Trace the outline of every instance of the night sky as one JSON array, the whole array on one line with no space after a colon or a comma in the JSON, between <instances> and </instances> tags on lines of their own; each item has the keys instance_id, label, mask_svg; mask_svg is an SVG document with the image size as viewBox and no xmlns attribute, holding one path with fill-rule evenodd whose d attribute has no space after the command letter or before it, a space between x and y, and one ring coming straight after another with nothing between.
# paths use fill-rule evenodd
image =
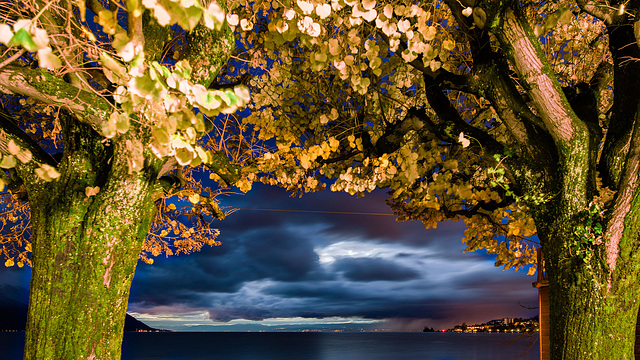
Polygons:
<instances>
[{"instance_id":1,"label":"night sky","mask_svg":"<svg viewBox=\"0 0 640 360\"><path fill-rule=\"evenodd\" d=\"M537 299L537 291L531 284L535 279L524 271L516 272L495 267L493 258L481 253L464 253L462 241L463 223L441 222L437 229L425 230L420 221L396 222L393 216L304 212L287 212L244 210L249 208L361 213L392 213L384 201L385 191L376 192L359 199L344 193L319 192L292 199L284 190L255 184L254 189L246 195L233 195L222 198L222 205L241 209L219 222L221 246L204 248L200 253L156 259L153 265L139 264L132 287L128 312L153 327L185 331L301 330L318 327L369 330L420 331L425 325L439 329L449 328L456 324L481 322L504 317L529 317L536 314ZM29 270L0 267L0 283L28 287Z\"/></svg>"}]
</instances>

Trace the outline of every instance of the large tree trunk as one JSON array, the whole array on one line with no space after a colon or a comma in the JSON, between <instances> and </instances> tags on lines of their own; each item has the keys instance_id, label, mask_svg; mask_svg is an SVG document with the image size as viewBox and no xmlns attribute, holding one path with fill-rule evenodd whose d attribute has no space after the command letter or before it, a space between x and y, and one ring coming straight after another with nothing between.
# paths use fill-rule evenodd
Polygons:
<instances>
[{"instance_id":1,"label":"large tree trunk","mask_svg":"<svg viewBox=\"0 0 640 360\"><path fill-rule=\"evenodd\" d=\"M635 326L640 292L638 248L640 217L640 118L638 114L637 65L627 65L628 58L638 58L631 26L613 26L609 36L615 71L615 104L609 121L600 173L604 185L598 183L596 170L602 138L595 120L599 114L596 105L590 110L583 103L571 102L567 99L540 46L537 38L518 8L506 8L501 15L501 26L494 28L503 47L508 50L508 56L540 119L540 124L552 138L557 158L552 167L529 155L526 163L528 167L546 166L546 171L518 171L519 185L533 196L540 192L550 196L550 200L530 203L545 256L547 275L549 280L551 357L555 360L604 359L634 359ZM536 146L537 142L521 141L521 147ZM621 48L632 49L633 53L621 53ZM617 84L628 80L632 82L624 86ZM619 71L630 71L629 75Z\"/></svg>"},{"instance_id":2,"label":"large tree trunk","mask_svg":"<svg viewBox=\"0 0 640 360\"><path fill-rule=\"evenodd\" d=\"M130 172L127 161L131 155L123 141L104 147L99 138L88 126L65 126L65 153L59 168L61 174L60 178L40 188L31 188L29 194L32 211L32 259L33 267L24 359L119 359L130 286L140 251L154 215L153 192L155 176L149 175L154 171ZM101 187L97 195L87 196L86 187Z\"/></svg>"},{"instance_id":3,"label":"large tree trunk","mask_svg":"<svg viewBox=\"0 0 640 360\"><path fill-rule=\"evenodd\" d=\"M584 230L587 221L583 213L571 217L559 216L548 222L549 226L542 226L540 235L545 253L547 275L549 280L551 323L551 359L634 359L634 349L638 304L640 297L640 282L638 281L640 262L637 242L640 222L638 206L632 206L623 220L624 231L619 243L616 264L613 268L609 264L607 251L611 241L609 233L600 240L587 240ZM611 228L614 219L609 219L607 228Z\"/></svg>"}]
</instances>

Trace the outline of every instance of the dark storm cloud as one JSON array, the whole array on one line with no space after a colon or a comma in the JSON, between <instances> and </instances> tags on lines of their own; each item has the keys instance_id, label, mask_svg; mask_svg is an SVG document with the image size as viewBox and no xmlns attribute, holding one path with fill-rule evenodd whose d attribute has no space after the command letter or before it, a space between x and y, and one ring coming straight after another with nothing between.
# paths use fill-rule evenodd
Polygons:
<instances>
[{"instance_id":1,"label":"dark storm cloud","mask_svg":"<svg viewBox=\"0 0 640 360\"><path fill-rule=\"evenodd\" d=\"M497 316L510 317L523 313L517 302L527 305L535 304L536 292L531 287L531 278L493 268L493 261L485 255L463 253L464 246L460 241L464 227L461 223L443 222L434 230L426 230L418 221L398 222L391 216L296 212L295 210L363 213L391 213L384 201L386 193L379 191L359 199L346 194L326 192L307 194L302 199L289 197L280 189L258 185L247 195L222 198L222 205L241 209L215 225L221 230L219 247L205 248L199 253L183 256L157 259L153 265L140 264L133 282L130 304L130 311L153 314L182 314L202 312L206 321L226 322L238 319L259 320L275 318L329 318L334 317L378 319L390 319L395 329L410 329L426 319L434 326L450 326L454 322L472 322L479 311L482 322ZM248 209L271 209L294 210L289 213Z\"/></svg>"},{"instance_id":2,"label":"dark storm cloud","mask_svg":"<svg viewBox=\"0 0 640 360\"><path fill-rule=\"evenodd\" d=\"M141 264L137 271L132 292L131 301L159 305L170 305L173 298L183 302L193 301L196 305L201 305L201 294L211 292L230 293L238 291L245 282L264 279L272 279L280 281L291 281L304 279L312 275L317 266L317 256L308 240L304 239L304 234L295 233L283 228L270 227L260 231L254 230L248 231L244 237L230 238L217 247L204 249L199 253L186 256L159 259L152 265Z\"/></svg>"},{"instance_id":3,"label":"dark storm cloud","mask_svg":"<svg viewBox=\"0 0 640 360\"><path fill-rule=\"evenodd\" d=\"M419 221L398 222L391 216L299 212L295 210L361 213L391 213L385 202L386 192L378 191L359 199L343 193L322 192L304 195L302 199L290 197L281 189L257 185L248 195L221 197L222 205L241 209L215 224L221 231L219 247L207 247L195 254L156 259L154 265L140 264L133 281L130 299L130 311L151 314L172 314L175 319L195 313L208 323L240 319L257 320L276 318L328 318L335 317L375 319L387 319L390 328L398 330L420 330L420 323L442 328L464 322L479 322L501 317L531 316L532 312L520 306L536 306L537 293L531 286L534 277L493 268L493 259L485 254L463 252L465 245L461 243L464 223L440 222L437 229L425 230ZM0 266L0 284L28 287L29 271L15 267L7 269ZM248 209L280 209L294 212L274 212Z\"/></svg>"},{"instance_id":4,"label":"dark storm cloud","mask_svg":"<svg viewBox=\"0 0 640 360\"><path fill-rule=\"evenodd\" d=\"M184 257L158 260L153 266L142 266L135 276L131 299L131 310L141 312L206 310L210 320L221 322L237 319L260 320L272 318L305 318L356 317L372 319L393 319L394 327L407 326L428 319L434 325L466 321L470 323L478 308L484 316L513 316L523 312L517 301L532 303L536 297L527 277L493 268L492 261L483 255L463 253L464 245L460 242L464 225L448 222L438 224L437 230L425 230L419 221L399 223L391 216L373 216L296 212L273 212L246 209L274 209L388 213L383 192L377 192L363 199L327 192L306 195L301 199L286 197L280 189L259 186L246 196L228 199L227 203L241 209L220 223L222 246Z\"/></svg>"},{"instance_id":5,"label":"dark storm cloud","mask_svg":"<svg viewBox=\"0 0 640 360\"><path fill-rule=\"evenodd\" d=\"M345 258L335 262L333 269L336 273L341 273L347 280L356 281L404 281L418 278L420 275L416 270L399 265L393 262L377 258Z\"/></svg>"},{"instance_id":6,"label":"dark storm cloud","mask_svg":"<svg viewBox=\"0 0 640 360\"><path fill-rule=\"evenodd\" d=\"M265 287L260 296L253 298L244 294L230 297L219 303L217 307L209 310L213 319L221 320L225 314L241 314L252 308L253 313L249 314L254 319L259 320L270 317L293 317L297 316L319 318L336 317L351 317L356 316L371 319L405 319L426 318L438 321L451 322L451 318L461 321L481 320L486 321L496 317L504 317L523 316L523 308L514 300L499 294L489 298L471 295L467 298L451 298L450 294L440 294L436 291L423 291L420 297L402 291L402 287L393 288L389 287L360 287L338 282L312 283L278 283Z\"/></svg>"},{"instance_id":7,"label":"dark storm cloud","mask_svg":"<svg viewBox=\"0 0 640 360\"><path fill-rule=\"evenodd\" d=\"M244 228L250 223L252 228L257 228L281 225L287 218L286 222L321 223L327 225L326 233L342 236L360 236L364 239L385 239L404 243L425 245L431 238L424 233L420 236L410 237L404 236L409 232L424 231L423 225L419 221L396 222L392 212L385 202L387 195L385 190L379 190L367 194L361 198L344 193L335 193L327 191L306 194L301 197L290 197L281 189L257 184L255 189L243 196L226 199L228 204L241 209L227 218L221 228L233 231ZM310 211L308 210L360 213L387 214L390 216L376 215L366 216L323 213L296 213L295 210ZM247 208L252 209L281 209L294 210L286 213L250 210L243 210Z\"/></svg>"}]
</instances>

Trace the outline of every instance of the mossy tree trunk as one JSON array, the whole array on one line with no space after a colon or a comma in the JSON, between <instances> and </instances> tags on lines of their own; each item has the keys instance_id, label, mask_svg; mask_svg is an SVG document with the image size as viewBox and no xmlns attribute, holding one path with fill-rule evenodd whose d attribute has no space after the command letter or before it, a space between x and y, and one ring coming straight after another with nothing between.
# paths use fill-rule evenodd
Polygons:
<instances>
[{"instance_id":1,"label":"mossy tree trunk","mask_svg":"<svg viewBox=\"0 0 640 360\"><path fill-rule=\"evenodd\" d=\"M640 295L638 247L638 227L640 221L636 210L633 214L629 214L625 223L625 235L622 239L616 267L614 271L609 271L606 253L606 243L596 244L585 242L583 235L575 234L583 229L584 219L573 220L560 218L547 228L543 226L543 232L548 232L548 236L540 235L545 253L546 269L549 282L551 324L550 322L551 359L633 359L636 325Z\"/></svg>"},{"instance_id":2,"label":"mossy tree trunk","mask_svg":"<svg viewBox=\"0 0 640 360\"><path fill-rule=\"evenodd\" d=\"M75 124L62 121L64 130L64 156L58 167L61 177L49 183L35 182L28 187L32 214L32 263L33 267L24 359L119 359L130 286L141 249L154 215L154 199L157 172L147 164L146 171L130 173L127 161L131 156L123 141L108 146L103 144L99 135L88 126ZM87 196L86 188L101 188L96 195Z\"/></svg>"},{"instance_id":3,"label":"mossy tree trunk","mask_svg":"<svg viewBox=\"0 0 640 360\"><path fill-rule=\"evenodd\" d=\"M151 151L149 134L152 123L138 122L142 113L133 116L130 130L109 140L99 134L118 105L104 92L90 87L92 77L105 91L118 87L103 74L113 72L79 63L95 50L95 45L83 48L85 36L79 29L78 12L69 13L67 9L77 6L97 14L106 10L100 2L71 1L52 6L37 7L35 18L46 19L43 23L55 45L55 51L66 48L62 61L64 68L55 73L14 62L0 68L0 93L25 100L39 110L48 104L56 110L53 116L33 111L19 111L20 120L0 109L0 154L9 155L7 145L11 141L32 153L34 161L17 163L11 175L12 186L26 194L31 209L32 277L24 359L119 359L125 315L130 286L141 249L155 215L155 203L163 194L158 175L163 163ZM199 24L197 29L188 35L185 50L175 54L191 63L194 73L190 80L209 87L236 47L233 32L227 25L221 30L211 30ZM128 15L127 36L143 48L147 60L161 60L171 48L173 30L161 27L148 13L141 17ZM62 130L63 146L49 146L62 152L62 160L55 160L34 140L36 136L50 136L43 141L57 142L60 137L51 128L58 129L58 119ZM36 175L42 164L58 169L60 177L48 183ZM33 138L24 131L32 122L41 127ZM228 159L221 155L219 168L231 167ZM140 6L135 2L126 6Z\"/></svg>"},{"instance_id":4,"label":"mossy tree trunk","mask_svg":"<svg viewBox=\"0 0 640 360\"><path fill-rule=\"evenodd\" d=\"M603 151L600 146L603 136L598 123L598 106L588 98L577 99L566 96L546 59L537 38L517 8L505 8L500 14L498 36L523 84L540 119L539 127L548 133L550 142L522 143L523 148L533 148L527 153L534 154L535 147L544 147L555 156L545 161L535 158L526 159L527 172L514 166L514 178L520 189L532 196L541 193L549 195L546 201L527 203L532 209L546 261L546 269L549 282L551 359L634 359L635 328L640 290L640 258L638 252L640 217L640 122L638 118L638 98L637 80L640 69L637 64L622 64L625 58L638 56L639 48L634 45L631 26L618 24L610 29L610 46L614 61L614 106ZM595 74L586 88L601 89L603 85ZM606 161L615 157L615 164Z\"/></svg>"},{"instance_id":5,"label":"mossy tree trunk","mask_svg":"<svg viewBox=\"0 0 640 360\"><path fill-rule=\"evenodd\" d=\"M606 26L612 63L603 58L591 78L582 83L563 89L519 3L484 0L473 5L487 17L480 25L463 15L464 6L456 0L445 0L457 22L468 37L473 63L468 83L459 82L453 85L444 77L423 76L428 100L443 126L434 130L445 139L455 139L460 131L481 143L489 164L492 156L502 159L497 166L504 166L514 196L531 210L545 256L545 268L549 283L551 358L555 360L610 359L634 359L635 328L640 298L640 144L640 63L628 60L640 58L640 48L634 34L633 20L615 9L623 2L606 3L577 1L582 10L601 19ZM469 127L441 92L457 87L489 100L499 117L500 123L510 136L508 141L500 142L477 128ZM602 91L614 87L613 104L609 110ZM519 94L526 91L526 99ZM507 157L504 148L510 149Z\"/></svg>"}]
</instances>

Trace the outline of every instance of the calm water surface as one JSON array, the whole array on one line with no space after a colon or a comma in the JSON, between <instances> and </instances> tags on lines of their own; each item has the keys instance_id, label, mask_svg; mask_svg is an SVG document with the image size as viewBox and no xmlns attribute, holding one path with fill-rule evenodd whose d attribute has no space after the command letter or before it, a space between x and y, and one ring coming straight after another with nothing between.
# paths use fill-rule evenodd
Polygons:
<instances>
[{"instance_id":1,"label":"calm water surface","mask_svg":"<svg viewBox=\"0 0 640 360\"><path fill-rule=\"evenodd\" d=\"M436 360L537 360L539 356L536 334L467 334L445 333L217 333L127 333L124 338L122 356L123 360L261 360L406 360L423 359ZM20 360L24 338L23 333L0 333L0 358L10 360Z\"/></svg>"}]
</instances>

